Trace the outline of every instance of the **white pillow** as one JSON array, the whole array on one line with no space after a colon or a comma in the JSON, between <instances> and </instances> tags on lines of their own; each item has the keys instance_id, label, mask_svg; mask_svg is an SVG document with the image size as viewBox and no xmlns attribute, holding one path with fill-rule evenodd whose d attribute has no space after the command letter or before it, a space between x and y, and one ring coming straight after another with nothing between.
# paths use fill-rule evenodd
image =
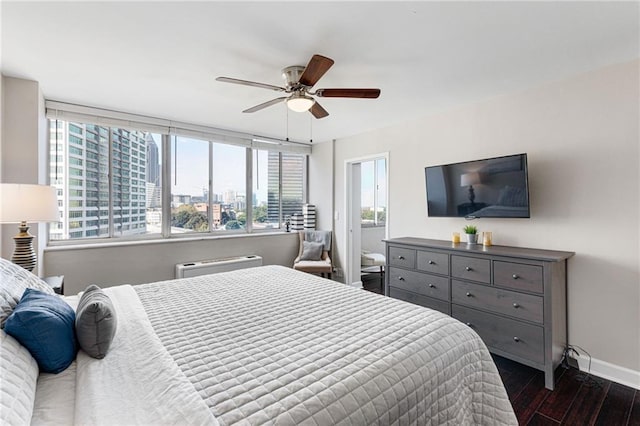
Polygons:
<instances>
[{"instance_id":1,"label":"white pillow","mask_svg":"<svg viewBox=\"0 0 640 426\"><path fill-rule=\"evenodd\" d=\"M22 346L17 340L0 329L0 380L2 384L0 388L0 424L13 425L30 425L33 412L38 374L38 365L27 349Z\"/></svg>"},{"instance_id":2,"label":"white pillow","mask_svg":"<svg viewBox=\"0 0 640 426\"><path fill-rule=\"evenodd\" d=\"M4 323L7 318L13 311L22 297L25 289L31 288L52 294L54 294L53 289L45 282L27 270L5 259L0 258L0 328L4 328Z\"/></svg>"}]
</instances>

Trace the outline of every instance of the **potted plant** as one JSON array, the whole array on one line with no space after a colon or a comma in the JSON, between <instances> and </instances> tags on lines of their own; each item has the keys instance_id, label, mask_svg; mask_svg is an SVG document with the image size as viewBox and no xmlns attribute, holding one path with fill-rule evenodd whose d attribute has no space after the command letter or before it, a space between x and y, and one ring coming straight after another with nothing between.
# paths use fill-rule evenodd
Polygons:
<instances>
[{"instance_id":1,"label":"potted plant","mask_svg":"<svg viewBox=\"0 0 640 426\"><path fill-rule=\"evenodd\" d=\"M477 244L477 227L473 225L466 225L463 229L465 233L467 236L467 240L468 244Z\"/></svg>"}]
</instances>

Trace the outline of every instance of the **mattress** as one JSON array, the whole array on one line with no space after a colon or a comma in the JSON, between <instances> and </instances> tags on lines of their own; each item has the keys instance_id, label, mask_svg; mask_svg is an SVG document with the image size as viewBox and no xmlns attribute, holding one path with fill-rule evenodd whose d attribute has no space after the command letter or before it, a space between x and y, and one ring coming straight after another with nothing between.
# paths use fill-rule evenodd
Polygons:
<instances>
[{"instance_id":1,"label":"mattress","mask_svg":"<svg viewBox=\"0 0 640 426\"><path fill-rule=\"evenodd\" d=\"M518 424L503 385L487 349L476 333L456 320L435 311L357 289L281 266L266 266L230 272L134 286L153 328L163 345L221 425L242 424L298 425L302 424L339 425L449 424L453 425Z\"/></svg>"}]
</instances>

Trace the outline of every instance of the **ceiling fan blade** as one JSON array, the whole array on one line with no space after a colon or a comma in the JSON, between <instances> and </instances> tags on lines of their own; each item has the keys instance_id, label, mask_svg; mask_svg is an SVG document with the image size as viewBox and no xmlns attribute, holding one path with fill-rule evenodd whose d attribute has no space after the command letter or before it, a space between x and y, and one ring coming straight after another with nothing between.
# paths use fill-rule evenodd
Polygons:
<instances>
[{"instance_id":1,"label":"ceiling fan blade","mask_svg":"<svg viewBox=\"0 0 640 426\"><path fill-rule=\"evenodd\" d=\"M226 77L216 77L216 81L231 83L249 86L263 88L278 91L286 91L286 89L282 87L261 83L244 80Z\"/></svg>"},{"instance_id":2,"label":"ceiling fan blade","mask_svg":"<svg viewBox=\"0 0 640 426\"><path fill-rule=\"evenodd\" d=\"M336 89L319 89L313 94L321 97L333 97L356 98L378 98L381 92L380 89L356 89L352 88Z\"/></svg>"},{"instance_id":3,"label":"ceiling fan blade","mask_svg":"<svg viewBox=\"0 0 640 426\"><path fill-rule=\"evenodd\" d=\"M329 115L329 113L316 101L310 109L311 114L317 119L320 119L325 117Z\"/></svg>"},{"instance_id":4,"label":"ceiling fan blade","mask_svg":"<svg viewBox=\"0 0 640 426\"><path fill-rule=\"evenodd\" d=\"M243 111L243 113L252 113L268 107L284 101L288 97L279 97L252 107Z\"/></svg>"},{"instance_id":5,"label":"ceiling fan blade","mask_svg":"<svg viewBox=\"0 0 640 426\"><path fill-rule=\"evenodd\" d=\"M314 86L319 80L328 70L334 63L332 59L316 54L311 59L299 79L299 83L308 87Z\"/></svg>"}]
</instances>

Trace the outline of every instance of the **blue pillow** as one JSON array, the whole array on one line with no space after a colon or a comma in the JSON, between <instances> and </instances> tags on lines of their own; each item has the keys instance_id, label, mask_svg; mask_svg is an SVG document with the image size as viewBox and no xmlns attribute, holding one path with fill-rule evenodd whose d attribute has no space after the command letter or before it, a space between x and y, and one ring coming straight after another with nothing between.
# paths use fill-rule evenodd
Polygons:
<instances>
[{"instance_id":1,"label":"blue pillow","mask_svg":"<svg viewBox=\"0 0 640 426\"><path fill-rule=\"evenodd\" d=\"M24 292L20 301L5 323L4 331L20 342L31 354L38 364L41 372L52 373L59 373L66 369L75 358L77 351L77 346L75 334L75 311L57 295L51 294L28 288Z\"/></svg>"}]
</instances>

